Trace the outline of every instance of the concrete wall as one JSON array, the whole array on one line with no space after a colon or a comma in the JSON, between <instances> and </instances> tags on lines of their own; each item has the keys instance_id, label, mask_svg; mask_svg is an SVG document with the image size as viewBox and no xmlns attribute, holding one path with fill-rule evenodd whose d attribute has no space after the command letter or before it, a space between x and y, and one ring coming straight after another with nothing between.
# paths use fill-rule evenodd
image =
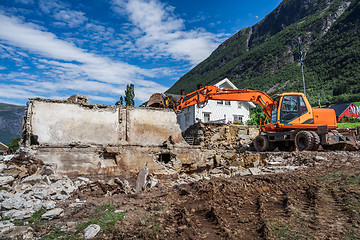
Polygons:
<instances>
[{"instance_id":1,"label":"concrete wall","mask_svg":"<svg viewBox=\"0 0 360 240\"><path fill-rule=\"evenodd\" d=\"M119 115L117 107L110 107L99 109L94 109L93 106L86 106L74 104L50 102L44 102L36 101L31 103L31 109L32 113L30 117L32 134L38 136L38 140L40 144L61 145L79 142L83 144L118 144L120 139L119 123L118 118Z\"/></svg>"},{"instance_id":2,"label":"concrete wall","mask_svg":"<svg viewBox=\"0 0 360 240\"><path fill-rule=\"evenodd\" d=\"M174 111L165 109L134 108L133 108L127 110L127 142L132 144L147 145L159 145L166 141L171 137L172 141L175 143L181 143L183 140L180 128L177 122L176 116Z\"/></svg>"},{"instance_id":3,"label":"concrete wall","mask_svg":"<svg viewBox=\"0 0 360 240\"><path fill-rule=\"evenodd\" d=\"M40 145L53 145L60 146L74 143L89 144L100 144L115 145L121 142L130 144L143 145L159 145L168 140L170 136L175 143L181 143L183 140L181 135L181 131L177 122L175 113L171 110L144 108L130 108L111 106L101 107L94 105L87 105L66 103L60 102L32 101L30 104L31 113L29 117L31 125L30 131L32 135L38 136L38 141Z\"/></svg>"},{"instance_id":4,"label":"concrete wall","mask_svg":"<svg viewBox=\"0 0 360 240\"><path fill-rule=\"evenodd\" d=\"M57 172L69 175L104 176L118 176L122 174L137 173L146 166L153 174L175 174L181 172L184 165L193 168L202 167L213 162L214 151L205 151L189 145L184 142L174 111L166 109L140 108L116 106L91 105L86 102L74 103L64 100L51 100L33 99L28 102L28 107L23 132L25 142L24 150L28 152L32 158L42 161L55 167ZM35 137L38 141L30 141Z\"/></svg>"}]
</instances>

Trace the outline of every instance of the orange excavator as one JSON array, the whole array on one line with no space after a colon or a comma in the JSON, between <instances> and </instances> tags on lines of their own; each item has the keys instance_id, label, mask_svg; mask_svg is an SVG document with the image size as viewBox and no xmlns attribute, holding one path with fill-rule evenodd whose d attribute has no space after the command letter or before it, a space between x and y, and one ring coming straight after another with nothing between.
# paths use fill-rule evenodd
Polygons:
<instances>
[{"instance_id":1,"label":"orange excavator","mask_svg":"<svg viewBox=\"0 0 360 240\"><path fill-rule=\"evenodd\" d=\"M335 111L331 109L312 108L306 97L303 93L283 93L272 97L261 91L246 89L221 89L215 86L206 86L181 97L177 102L176 109L179 110L197 104L201 106L209 100L245 101L254 103L260 105L267 116L270 119L270 123L260 127L260 133L254 140L253 144L256 151L271 151L277 148L282 151L292 151L296 148L301 151L306 150L317 150L321 145L323 149L342 150L346 148L351 149L358 149L358 147L354 133L349 131L345 135L340 133L336 130L337 126Z\"/></svg>"}]
</instances>

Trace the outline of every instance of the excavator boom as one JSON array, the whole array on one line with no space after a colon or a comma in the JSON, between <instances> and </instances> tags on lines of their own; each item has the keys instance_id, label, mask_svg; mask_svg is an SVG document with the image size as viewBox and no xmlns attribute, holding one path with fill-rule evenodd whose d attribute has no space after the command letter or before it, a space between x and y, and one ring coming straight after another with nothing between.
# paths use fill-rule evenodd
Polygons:
<instances>
[{"instance_id":1,"label":"excavator boom","mask_svg":"<svg viewBox=\"0 0 360 240\"><path fill-rule=\"evenodd\" d=\"M266 114L270 119L271 115L271 110L275 101L265 93L261 91L246 89L221 89L215 86L207 86L184 96L178 100L177 110L180 110L184 108L210 100L238 101L252 102L261 106Z\"/></svg>"}]
</instances>

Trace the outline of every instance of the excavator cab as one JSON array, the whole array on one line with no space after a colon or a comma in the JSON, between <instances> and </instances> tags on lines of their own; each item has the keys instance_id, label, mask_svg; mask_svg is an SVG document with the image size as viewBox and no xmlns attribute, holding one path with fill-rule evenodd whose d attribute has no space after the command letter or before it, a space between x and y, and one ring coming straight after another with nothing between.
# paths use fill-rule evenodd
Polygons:
<instances>
[{"instance_id":1,"label":"excavator cab","mask_svg":"<svg viewBox=\"0 0 360 240\"><path fill-rule=\"evenodd\" d=\"M300 95L286 95L282 97L280 113L280 123L286 124L288 123L308 112L305 102L302 96Z\"/></svg>"}]
</instances>

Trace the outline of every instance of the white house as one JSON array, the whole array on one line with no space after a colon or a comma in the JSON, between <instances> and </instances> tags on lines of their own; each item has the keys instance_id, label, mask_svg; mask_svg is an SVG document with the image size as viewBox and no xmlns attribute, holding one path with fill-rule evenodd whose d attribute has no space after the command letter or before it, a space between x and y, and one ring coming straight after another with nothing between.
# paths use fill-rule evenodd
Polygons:
<instances>
[{"instance_id":1,"label":"white house","mask_svg":"<svg viewBox=\"0 0 360 240\"><path fill-rule=\"evenodd\" d=\"M201 121L205 123L212 122L222 122L226 123L231 122L239 122L246 123L247 120L249 120L249 112L250 108L254 108L255 106L252 102L234 101L223 101L209 100L207 104L203 107L200 107L196 104L183 109L182 111L177 114L177 120L180 127L183 132L190 126L196 122ZM235 85L226 78L214 85L220 88L224 88L237 89Z\"/></svg>"}]
</instances>

